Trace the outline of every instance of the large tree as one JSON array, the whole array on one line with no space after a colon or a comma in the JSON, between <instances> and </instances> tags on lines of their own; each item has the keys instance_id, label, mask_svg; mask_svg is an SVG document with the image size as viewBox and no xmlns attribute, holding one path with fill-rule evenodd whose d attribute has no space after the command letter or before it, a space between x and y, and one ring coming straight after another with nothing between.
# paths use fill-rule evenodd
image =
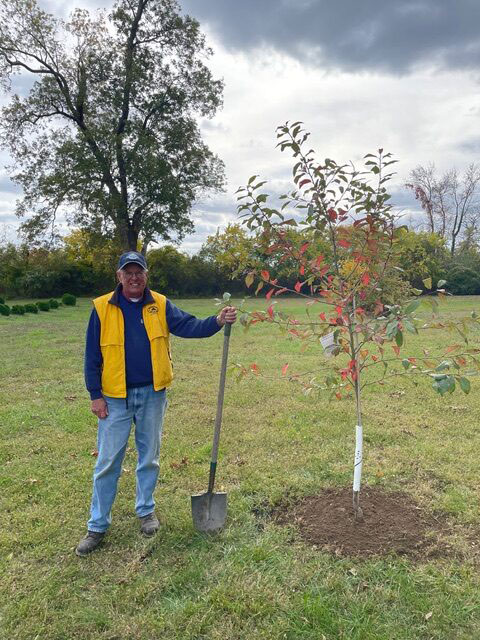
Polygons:
<instances>
[{"instance_id":1,"label":"large tree","mask_svg":"<svg viewBox=\"0 0 480 640\"><path fill-rule=\"evenodd\" d=\"M152 239L179 237L192 229L191 205L202 191L223 187L223 165L202 140L195 117L212 117L221 103L223 83L213 78L204 61L211 53L195 19L180 14L176 0L117 0L110 14L75 9L68 22L43 12L33 0L0 0L0 79L7 90L11 89L11 76L16 73L31 74L36 79L26 98L15 94L2 112L0 133L14 160L12 179L23 187L24 195L17 205L17 214L28 217L21 227L27 239L33 240L54 227L56 214L62 210L71 224L85 229L115 234L125 248L136 249L140 240L145 248Z\"/></svg>"}]
</instances>

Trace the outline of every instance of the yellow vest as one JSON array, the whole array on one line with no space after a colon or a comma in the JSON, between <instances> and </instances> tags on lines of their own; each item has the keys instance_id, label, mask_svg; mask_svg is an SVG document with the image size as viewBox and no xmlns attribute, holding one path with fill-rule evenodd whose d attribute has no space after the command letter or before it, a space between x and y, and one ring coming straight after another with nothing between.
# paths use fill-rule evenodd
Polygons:
<instances>
[{"instance_id":1,"label":"yellow vest","mask_svg":"<svg viewBox=\"0 0 480 640\"><path fill-rule=\"evenodd\" d=\"M115 304L109 302L115 295L115 291L92 300L100 321L101 328L100 339L100 346L103 360L101 381L102 391L105 395L117 398L123 398L127 396L126 379L124 319L121 309ZM166 299L163 295L150 291L153 301L144 305L142 312L144 325L150 342L154 389L158 391L169 385L173 378L173 372L170 352L169 331L166 319Z\"/></svg>"}]
</instances>

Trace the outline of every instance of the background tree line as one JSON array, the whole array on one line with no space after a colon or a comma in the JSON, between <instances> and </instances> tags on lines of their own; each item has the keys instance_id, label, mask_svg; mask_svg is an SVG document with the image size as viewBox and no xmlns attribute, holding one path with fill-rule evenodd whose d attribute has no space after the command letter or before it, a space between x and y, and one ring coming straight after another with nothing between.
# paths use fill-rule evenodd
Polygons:
<instances>
[{"instance_id":1,"label":"background tree line","mask_svg":"<svg viewBox=\"0 0 480 640\"><path fill-rule=\"evenodd\" d=\"M115 285L116 262L123 246L84 230L76 230L64 238L63 244L56 249L7 243L0 245L0 295L11 297L51 298L67 292L80 296L94 295L111 290ZM215 296L227 290L240 296L247 293L244 280L247 267L254 265L257 258L267 265L271 274L293 289L298 277L294 261L284 260L279 263L259 246L256 238L250 234L239 224L231 224L222 233L218 232L207 238L198 254L189 255L170 245L150 249L147 254L151 287L171 297L196 297ZM449 292L460 295L480 294L480 248L475 234L466 234L453 255L447 245L447 239L436 232L405 230L401 234L384 288L384 302L391 303L408 294L408 287L424 288L422 281L430 275L434 282L445 278ZM309 241L308 251L314 257L320 253L328 257L330 250L329 242L322 237L310 238L303 232L293 227L287 231L293 247L299 247Z\"/></svg>"}]
</instances>

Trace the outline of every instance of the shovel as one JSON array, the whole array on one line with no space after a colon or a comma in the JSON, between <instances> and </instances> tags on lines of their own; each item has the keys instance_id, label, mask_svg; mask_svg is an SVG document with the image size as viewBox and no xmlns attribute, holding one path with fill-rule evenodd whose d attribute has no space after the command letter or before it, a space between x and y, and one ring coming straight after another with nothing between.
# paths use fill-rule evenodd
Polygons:
<instances>
[{"instance_id":1,"label":"shovel","mask_svg":"<svg viewBox=\"0 0 480 640\"><path fill-rule=\"evenodd\" d=\"M226 492L216 493L213 492L216 471L220 432L222 417L226 370L231 324L227 323L224 327L224 334L223 353L221 367L214 435L208 489L206 493L191 496L192 515L194 527L199 531L207 533L214 533L223 528L226 519L227 509L227 496Z\"/></svg>"}]
</instances>

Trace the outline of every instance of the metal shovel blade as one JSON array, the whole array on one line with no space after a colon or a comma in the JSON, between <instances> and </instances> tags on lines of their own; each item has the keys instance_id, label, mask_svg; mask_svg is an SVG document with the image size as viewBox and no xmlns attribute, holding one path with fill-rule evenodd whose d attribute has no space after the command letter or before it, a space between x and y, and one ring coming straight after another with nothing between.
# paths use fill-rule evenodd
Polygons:
<instances>
[{"instance_id":1,"label":"metal shovel blade","mask_svg":"<svg viewBox=\"0 0 480 640\"><path fill-rule=\"evenodd\" d=\"M191 498L192 516L194 526L198 531L208 533L214 533L222 529L225 523L227 512L227 493L223 492L219 493L207 493L192 495Z\"/></svg>"}]
</instances>

